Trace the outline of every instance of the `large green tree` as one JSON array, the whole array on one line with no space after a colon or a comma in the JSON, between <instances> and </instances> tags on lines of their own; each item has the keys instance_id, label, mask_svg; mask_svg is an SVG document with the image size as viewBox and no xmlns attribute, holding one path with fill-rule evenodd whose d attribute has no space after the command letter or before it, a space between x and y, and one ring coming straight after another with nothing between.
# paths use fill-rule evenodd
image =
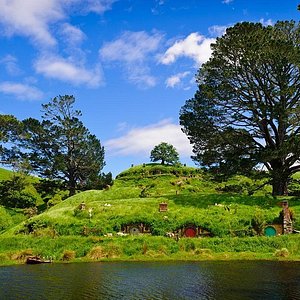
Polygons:
<instances>
[{"instance_id":1,"label":"large green tree","mask_svg":"<svg viewBox=\"0 0 300 300\"><path fill-rule=\"evenodd\" d=\"M19 150L16 146L16 142L22 136L23 130L22 123L13 116L11 115L6 115L2 114L0 117L0 160L2 164L14 164L17 160L19 156Z\"/></svg>"},{"instance_id":2,"label":"large green tree","mask_svg":"<svg viewBox=\"0 0 300 300\"><path fill-rule=\"evenodd\" d=\"M164 164L166 163L173 164L177 162L179 162L179 156L177 151L175 147L172 145L165 142L163 142L158 145L155 146L151 152L150 157L151 161L161 161L161 164L165 165Z\"/></svg>"},{"instance_id":3,"label":"large green tree","mask_svg":"<svg viewBox=\"0 0 300 300\"><path fill-rule=\"evenodd\" d=\"M217 167L224 170L235 172L245 172L258 165L262 165L268 170L273 188L273 195L282 195L287 194L287 185L292 174L300 170L299 160L300 154L300 32L299 24L292 21L278 22L273 26L264 26L259 23L240 23L226 30L225 34L212 45L212 55L209 61L200 68L197 77L198 89L194 97L186 102L180 112L180 122L193 145L194 159L203 165Z\"/></svg>"},{"instance_id":4,"label":"large green tree","mask_svg":"<svg viewBox=\"0 0 300 300\"><path fill-rule=\"evenodd\" d=\"M75 97L66 95L53 98L48 104L42 105L43 111L42 121L30 118L23 121L26 136L22 142L22 146L28 150L24 154L29 160L33 169L42 177L50 179L62 180L66 185L70 195L73 195L78 187L83 188L87 182L90 183L91 178L95 178L99 175L104 165L104 149L101 145L100 141L85 127L80 119L81 112L74 109Z\"/></svg>"}]
</instances>

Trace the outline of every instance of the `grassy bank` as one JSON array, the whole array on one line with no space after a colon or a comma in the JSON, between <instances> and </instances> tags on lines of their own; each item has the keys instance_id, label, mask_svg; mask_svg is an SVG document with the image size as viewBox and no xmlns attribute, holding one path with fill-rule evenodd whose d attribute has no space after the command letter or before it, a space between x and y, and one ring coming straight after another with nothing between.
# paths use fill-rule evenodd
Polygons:
<instances>
[{"instance_id":1,"label":"grassy bank","mask_svg":"<svg viewBox=\"0 0 300 300\"><path fill-rule=\"evenodd\" d=\"M79 261L103 261L118 260L122 261L133 260L149 261L164 260L238 260L246 259L257 260L300 260L300 240L298 236L258 237L232 238L206 238L198 239L182 238L177 242L172 239L164 237L147 236L127 237L83 237L73 236L53 238L45 237L20 236L16 237L0 237L0 264L3 265L24 263L27 256L34 255L38 255L47 258L52 258L54 262Z\"/></svg>"}]
</instances>

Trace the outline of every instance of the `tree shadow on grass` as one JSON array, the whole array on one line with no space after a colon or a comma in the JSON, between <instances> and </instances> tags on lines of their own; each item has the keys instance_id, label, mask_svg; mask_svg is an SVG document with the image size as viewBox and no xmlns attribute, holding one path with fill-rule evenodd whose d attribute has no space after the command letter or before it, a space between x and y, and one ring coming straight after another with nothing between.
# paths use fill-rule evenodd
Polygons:
<instances>
[{"instance_id":1,"label":"tree shadow on grass","mask_svg":"<svg viewBox=\"0 0 300 300\"><path fill-rule=\"evenodd\" d=\"M206 208L209 206L219 204L223 205L238 204L246 205L251 206L258 206L262 208L278 207L281 201L273 197L263 196L252 196L232 194L197 194L193 195L189 194L180 194L178 195L169 195L165 197L173 201L176 205L187 206L191 206L199 208Z\"/></svg>"}]
</instances>

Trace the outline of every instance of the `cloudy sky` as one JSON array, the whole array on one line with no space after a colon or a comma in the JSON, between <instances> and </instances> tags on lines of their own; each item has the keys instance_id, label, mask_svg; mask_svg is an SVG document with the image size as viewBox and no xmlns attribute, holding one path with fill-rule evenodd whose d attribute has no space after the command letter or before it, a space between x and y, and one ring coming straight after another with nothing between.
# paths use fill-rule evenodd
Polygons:
<instances>
[{"instance_id":1,"label":"cloudy sky","mask_svg":"<svg viewBox=\"0 0 300 300\"><path fill-rule=\"evenodd\" d=\"M192 165L190 144L178 125L179 110L185 102L193 96L196 90L195 75L199 67L210 58L210 44L230 26L241 21L261 22L266 25L273 24L278 20L299 20L300 13L297 9L298 1L284 0L130 0L0 0L0 114L12 114L21 119L29 117L40 118L41 104L58 95L73 94L76 99L76 108L82 110L84 124L99 138L106 150L106 163L105 172L111 171L115 175L134 164L149 163L150 150L162 141L174 144L180 155L181 162Z\"/></svg>"}]
</instances>

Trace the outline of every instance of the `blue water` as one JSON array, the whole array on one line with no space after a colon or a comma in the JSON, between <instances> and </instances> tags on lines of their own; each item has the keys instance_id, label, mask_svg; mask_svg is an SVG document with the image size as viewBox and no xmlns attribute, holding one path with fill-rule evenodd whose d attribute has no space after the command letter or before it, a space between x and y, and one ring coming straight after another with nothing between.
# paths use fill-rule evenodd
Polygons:
<instances>
[{"instance_id":1,"label":"blue water","mask_svg":"<svg viewBox=\"0 0 300 300\"><path fill-rule=\"evenodd\" d=\"M249 262L244 262L146 262L87 263L67 264L26 265L5 267L0 267L0 299L177 299L227 299L231 300L238 299L268 299L272 300L281 299L291 300L300 298L300 263L278 262Z\"/></svg>"}]
</instances>

